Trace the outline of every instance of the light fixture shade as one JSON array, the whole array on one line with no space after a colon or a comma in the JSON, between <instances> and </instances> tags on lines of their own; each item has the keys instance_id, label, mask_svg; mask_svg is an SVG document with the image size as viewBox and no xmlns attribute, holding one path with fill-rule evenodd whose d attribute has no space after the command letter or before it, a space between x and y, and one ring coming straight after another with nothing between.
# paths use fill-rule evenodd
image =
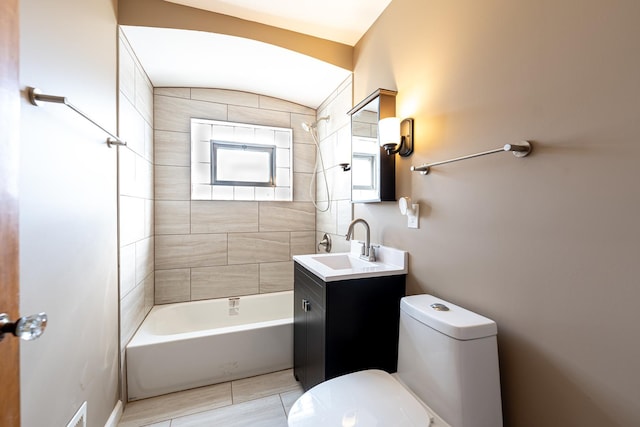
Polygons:
<instances>
[{"instance_id":1,"label":"light fixture shade","mask_svg":"<svg viewBox=\"0 0 640 427\"><path fill-rule=\"evenodd\" d=\"M396 145L400 143L401 139L401 122L400 118L394 117L389 117L380 120L378 124L379 140L381 146L390 145Z\"/></svg>"}]
</instances>

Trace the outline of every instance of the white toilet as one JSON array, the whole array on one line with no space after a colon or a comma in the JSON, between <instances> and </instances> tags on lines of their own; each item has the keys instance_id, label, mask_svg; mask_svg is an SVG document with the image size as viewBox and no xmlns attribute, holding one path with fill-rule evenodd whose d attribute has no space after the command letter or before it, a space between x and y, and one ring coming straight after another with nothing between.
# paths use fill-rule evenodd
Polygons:
<instances>
[{"instance_id":1,"label":"white toilet","mask_svg":"<svg viewBox=\"0 0 640 427\"><path fill-rule=\"evenodd\" d=\"M344 375L319 384L302 395L291 408L288 418L288 427L398 427L403 426L460 427L502 427L502 417L497 344L497 325L491 320L430 295L414 295L401 299L398 372L392 375L381 370L367 370Z\"/></svg>"}]
</instances>

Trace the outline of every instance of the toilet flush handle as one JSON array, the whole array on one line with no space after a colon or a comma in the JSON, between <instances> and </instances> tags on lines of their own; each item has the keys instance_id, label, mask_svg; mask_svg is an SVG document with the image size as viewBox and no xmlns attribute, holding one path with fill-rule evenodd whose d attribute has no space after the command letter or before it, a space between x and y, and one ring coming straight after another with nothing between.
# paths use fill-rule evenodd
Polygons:
<instances>
[{"instance_id":1,"label":"toilet flush handle","mask_svg":"<svg viewBox=\"0 0 640 427\"><path fill-rule=\"evenodd\" d=\"M445 305L441 303L434 303L430 305L431 307L432 308L437 311L449 311L450 309Z\"/></svg>"}]
</instances>

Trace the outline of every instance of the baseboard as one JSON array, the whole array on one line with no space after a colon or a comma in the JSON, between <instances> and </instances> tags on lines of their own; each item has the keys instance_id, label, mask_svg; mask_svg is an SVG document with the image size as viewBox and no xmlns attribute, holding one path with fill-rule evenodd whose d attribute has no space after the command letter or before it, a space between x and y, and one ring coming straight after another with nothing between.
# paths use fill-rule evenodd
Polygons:
<instances>
[{"instance_id":1,"label":"baseboard","mask_svg":"<svg viewBox=\"0 0 640 427\"><path fill-rule=\"evenodd\" d=\"M117 426L122 416L123 410L122 401L118 400L109 418L105 424L105 427L117 427Z\"/></svg>"}]
</instances>

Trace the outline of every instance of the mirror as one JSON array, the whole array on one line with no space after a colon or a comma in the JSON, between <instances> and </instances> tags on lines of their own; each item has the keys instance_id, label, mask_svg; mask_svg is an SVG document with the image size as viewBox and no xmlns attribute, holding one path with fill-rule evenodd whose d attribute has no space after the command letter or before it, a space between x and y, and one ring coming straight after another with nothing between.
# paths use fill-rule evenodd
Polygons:
<instances>
[{"instance_id":1,"label":"mirror","mask_svg":"<svg viewBox=\"0 0 640 427\"><path fill-rule=\"evenodd\" d=\"M397 92L379 88L347 113L351 116L352 150L351 165L352 181L351 198L353 203L360 203L390 201L395 201L395 156L389 156L379 144L378 135L378 121L383 118L395 116L395 99Z\"/></svg>"}]
</instances>

